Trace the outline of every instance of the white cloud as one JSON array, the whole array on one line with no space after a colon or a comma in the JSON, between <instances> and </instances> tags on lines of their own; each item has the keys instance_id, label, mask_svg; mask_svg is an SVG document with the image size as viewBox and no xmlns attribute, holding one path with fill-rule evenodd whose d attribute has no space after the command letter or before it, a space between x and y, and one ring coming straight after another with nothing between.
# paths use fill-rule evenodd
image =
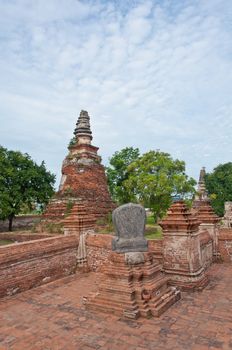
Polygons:
<instances>
[{"instance_id":1,"label":"white cloud","mask_svg":"<svg viewBox=\"0 0 232 350\"><path fill-rule=\"evenodd\" d=\"M231 57L232 53L230 20L232 12L232 3L226 0L199 0L194 3L190 0L168 1L113 1L41 0L34 2L28 0L0 1L1 22L0 27L0 92L1 144L7 147L20 149L26 151L38 160L45 159L48 166L59 176L62 159L66 152L66 146L72 134L78 114L81 109L87 109L92 117L92 126L95 144L100 147L100 152L105 161L115 151L131 145L140 147L142 151L153 149L159 149L170 152L174 156L185 160L190 174L196 177L203 164L210 170L219 163L231 160L231 147L232 109L231 102L232 68Z\"/></svg>"}]
</instances>

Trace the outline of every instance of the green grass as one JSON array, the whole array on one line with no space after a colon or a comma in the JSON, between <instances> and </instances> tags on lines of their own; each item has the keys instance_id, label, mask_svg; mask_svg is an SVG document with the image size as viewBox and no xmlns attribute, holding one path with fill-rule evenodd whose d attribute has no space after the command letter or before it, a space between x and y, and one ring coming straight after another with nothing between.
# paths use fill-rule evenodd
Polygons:
<instances>
[{"instance_id":1,"label":"green grass","mask_svg":"<svg viewBox=\"0 0 232 350\"><path fill-rule=\"evenodd\" d=\"M114 232L114 228L112 223L107 224L103 225L97 227L96 230L98 233L103 234L110 234Z\"/></svg>"},{"instance_id":2,"label":"green grass","mask_svg":"<svg viewBox=\"0 0 232 350\"><path fill-rule=\"evenodd\" d=\"M162 238L162 232L158 231L155 231L147 233L145 231L145 238L149 240L150 239L158 239Z\"/></svg>"},{"instance_id":3,"label":"green grass","mask_svg":"<svg viewBox=\"0 0 232 350\"><path fill-rule=\"evenodd\" d=\"M147 216L146 223L145 235L146 239L157 239L162 238L162 230L160 226L155 223L154 218L152 215L148 215L150 216Z\"/></svg>"},{"instance_id":4,"label":"green grass","mask_svg":"<svg viewBox=\"0 0 232 350\"><path fill-rule=\"evenodd\" d=\"M146 239L157 239L162 238L162 230L160 226L156 224L152 224L154 225L146 225L145 234Z\"/></svg>"},{"instance_id":5,"label":"green grass","mask_svg":"<svg viewBox=\"0 0 232 350\"><path fill-rule=\"evenodd\" d=\"M155 224L154 219L154 217L152 216L147 216L146 220L146 224L150 225L154 225Z\"/></svg>"},{"instance_id":6,"label":"green grass","mask_svg":"<svg viewBox=\"0 0 232 350\"><path fill-rule=\"evenodd\" d=\"M146 239L158 239L162 238L162 230L160 226L156 224L155 224L153 216L148 216L146 222L145 235ZM114 228L112 223L107 223L103 221L99 221L98 223L99 225L96 230L99 234L111 234L114 232Z\"/></svg>"},{"instance_id":7,"label":"green grass","mask_svg":"<svg viewBox=\"0 0 232 350\"><path fill-rule=\"evenodd\" d=\"M9 240L1 240L0 238L0 246L5 245L11 244L14 243L13 241Z\"/></svg>"}]
</instances>

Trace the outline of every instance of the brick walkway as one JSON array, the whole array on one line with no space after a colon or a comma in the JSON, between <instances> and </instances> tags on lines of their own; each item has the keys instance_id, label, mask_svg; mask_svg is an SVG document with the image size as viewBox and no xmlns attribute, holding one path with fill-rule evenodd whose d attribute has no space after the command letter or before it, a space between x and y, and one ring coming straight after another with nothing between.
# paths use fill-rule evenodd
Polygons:
<instances>
[{"instance_id":1,"label":"brick walkway","mask_svg":"<svg viewBox=\"0 0 232 350\"><path fill-rule=\"evenodd\" d=\"M97 349L112 350L179 349L189 350L194 349L200 350L209 349L232 349L232 265L214 265L210 271L211 283L203 292L183 295L182 300L177 303L158 319L139 319L139 321L125 321L112 316L99 313L95 314L85 311L82 305L82 296L95 289L98 282L97 275L93 273L86 275L72 276L1 301L0 306L0 350L6 349L15 350L86 350Z\"/></svg>"}]
</instances>

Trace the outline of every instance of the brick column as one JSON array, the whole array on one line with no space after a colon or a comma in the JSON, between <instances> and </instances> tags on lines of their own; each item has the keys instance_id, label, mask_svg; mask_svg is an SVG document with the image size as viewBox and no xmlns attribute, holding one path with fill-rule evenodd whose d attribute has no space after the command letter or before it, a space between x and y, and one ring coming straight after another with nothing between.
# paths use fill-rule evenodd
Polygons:
<instances>
[{"instance_id":1,"label":"brick column","mask_svg":"<svg viewBox=\"0 0 232 350\"><path fill-rule=\"evenodd\" d=\"M204 288L208 281L202 264L201 255L199 233L199 223L196 217L192 215L183 201L178 201L171 206L166 217L159 223L163 229L164 240L163 245L163 253L164 263L163 267L166 274L170 279L170 284L178 286L183 290L195 290Z\"/></svg>"}]
</instances>

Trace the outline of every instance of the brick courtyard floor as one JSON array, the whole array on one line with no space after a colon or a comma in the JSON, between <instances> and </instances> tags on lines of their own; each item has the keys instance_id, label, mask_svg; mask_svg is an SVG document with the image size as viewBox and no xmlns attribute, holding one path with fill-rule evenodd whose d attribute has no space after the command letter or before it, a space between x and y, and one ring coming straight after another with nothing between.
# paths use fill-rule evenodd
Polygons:
<instances>
[{"instance_id":1,"label":"brick courtyard floor","mask_svg":"<svg viewBox=\"0 0 232 350\"><path fill-rule=\"evenodd\" d=\"M219 265L212 266L209 273L211 281L208 287L202 292L184 294L181 300L169 309L164 315L157 319L139 319L139 321L126 321L113 316L102 313L95 314L85 311L82 305L82 297L88 295L89 291L96 290L98 279L97 274L80 275L72 276L17 295L13 297L2 299L0 303L0 350L6 349L19 350L84 350L99 349L112 350L179 349L195 349L199 350L210 349L232 349L232 265Z\"/></svg>"}]
</instances>

